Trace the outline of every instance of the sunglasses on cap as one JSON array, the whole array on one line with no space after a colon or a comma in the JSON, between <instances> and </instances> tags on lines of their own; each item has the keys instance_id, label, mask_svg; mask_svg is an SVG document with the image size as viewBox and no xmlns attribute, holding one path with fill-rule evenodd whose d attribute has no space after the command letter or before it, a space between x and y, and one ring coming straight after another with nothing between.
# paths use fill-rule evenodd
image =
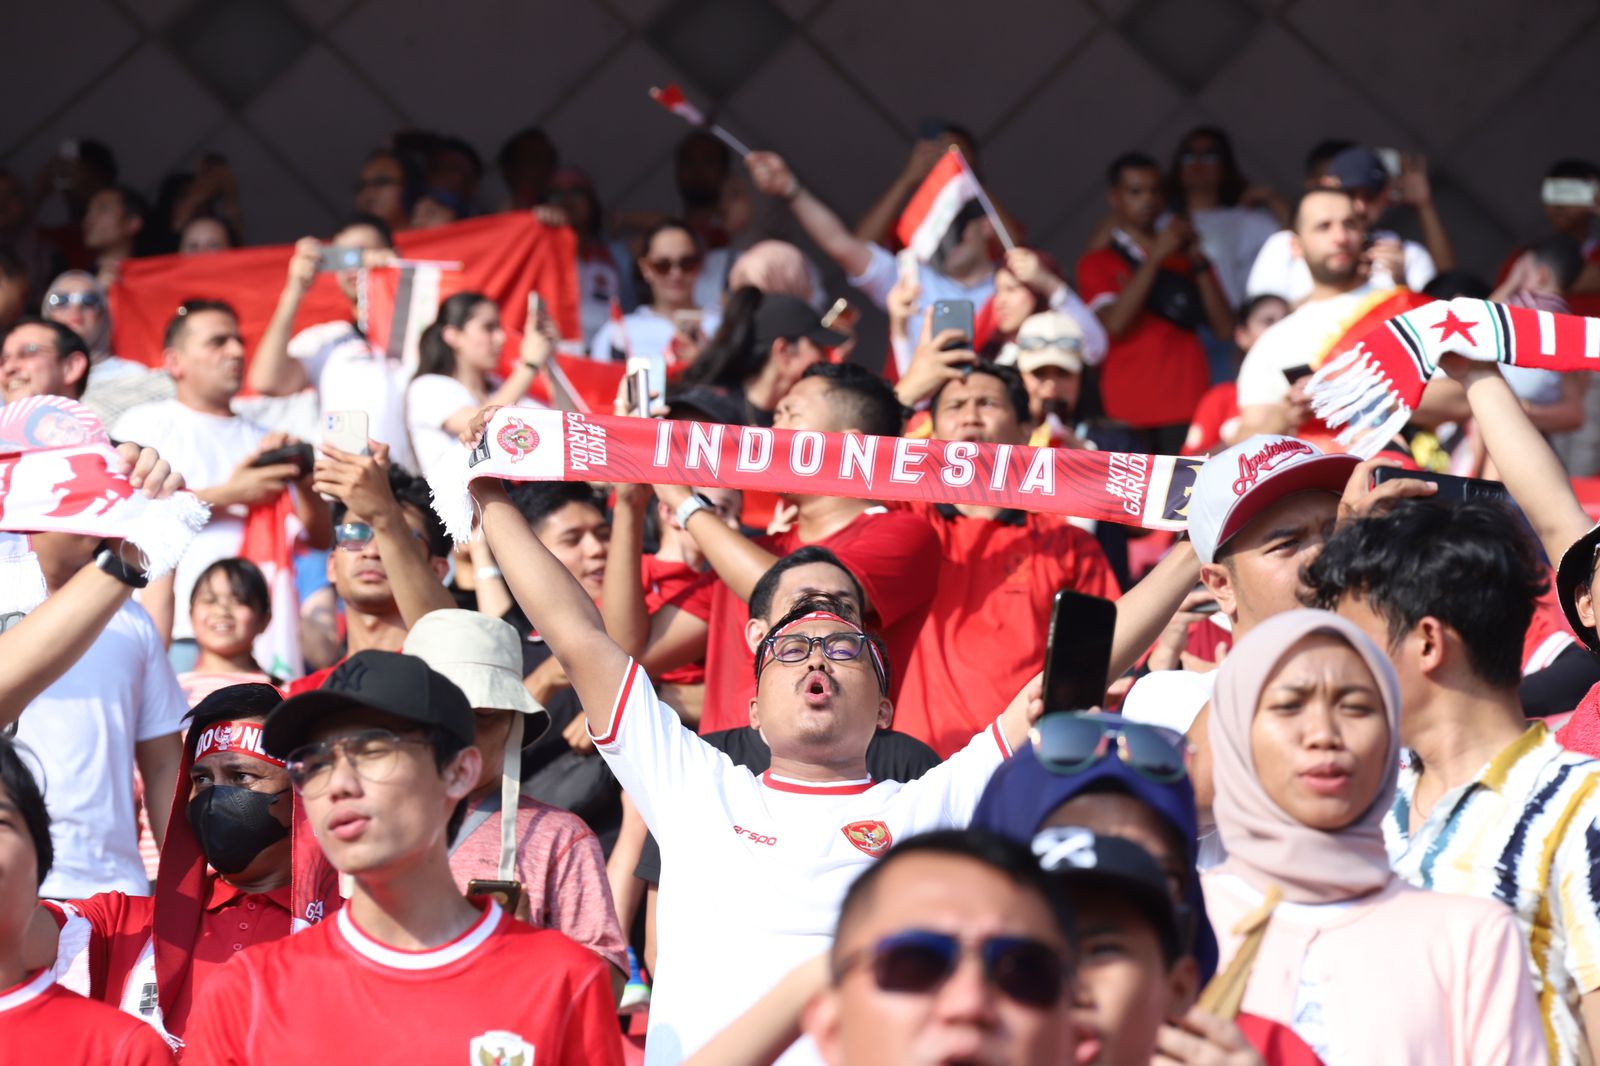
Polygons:
<instances>
[{"instance_id":1,"label":"sunglasses on cap","mask_svg":"<svg viewBox=\"0 0 1600 1066\"><path fill-rule=\"evenodd\" d=\"M71 307L78 307L88 310L99 310L105 307L105 299L100 293L92 290L75 292L52 292L46 296L46 306L51 310L59 310Z\"/></svg>"},{"instance_id":2,"label":"sunglasses on cap","mask_svg":"<svg viewBox=\"0 0 1600 1066\"><path fill-rule=\"evenodd\" d=\"M964 955L970 951L979 955L986 979L1006 997L1023 1006L1047 1010L1060 1002L1070 967L1060 951L1042 941L1024 937L996 936L973 942L949 934L925 930L910 930L884 937L871 946L843 957L835 968L836 985L857 966L867 963L877 988L890 993L925 995L936 992L952 975Z\"/></svg>"},{"instance_id":3,"label":"sunglasses on cap","mask_svg":"<svg viewBox=\"0 0 1600 1066\"><path fill-rule=\"evenodd\" d=\"M665 257L648 259L646 263L654 273L665 275L669 274L675 269L682 273L690 273L698 269L701 265L702 259L700 255L696 254L675 259Z\"/></svg>"},{"instance_id":4,"label":"sunglasses on cap","mask_svg":"<svg viewBox=\"0 0 1600 1066\"><path fill-rule=\"evenodd\" d=\"M1056 337L1045 337L1035 336L1019 337L1015 342L1018 348L1023 351L1035 351L1051 348L1057 348L1070 353L1080 353L1082 349L1082 340L1077 337L1064 335Z\"/></svg>"},{"instance_id":5,"label":"sunglasses on cap","mask_svg":"<svg viewBox=\"0 0 1600 1066\"><path fill-rule=\"evenodd\" d=\"M1109 755L1114 745L1117 757L1132 770L1149 780L1159 783L1170 783L1186 776L1187 744L1181 736L1163 728L1129 721L1116 721L1074 713L1055 713L1042 717L1030 731L1030 740L1039 763L1053 774L1068 775L1082 772Z\"/></svg>"}]
</instances>

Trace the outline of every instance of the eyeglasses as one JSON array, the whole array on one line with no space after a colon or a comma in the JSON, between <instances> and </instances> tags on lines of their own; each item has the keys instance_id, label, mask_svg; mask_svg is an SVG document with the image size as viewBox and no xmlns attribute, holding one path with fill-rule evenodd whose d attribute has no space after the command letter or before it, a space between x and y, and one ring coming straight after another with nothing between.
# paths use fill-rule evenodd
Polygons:
<instances>
[{"instance_id":1,"label":"eyeglasses","mask_svg":"<svg viewBox=\"0 0 1600 1066\"><path fill-rule=\"evenodd\" d=\"M1039 763L1053 773L1067 775L1082 772L1107 756L1114 740L1118 758L1138 774L1154 782L1170 783L1186 776L1187 744L1182 737L1169 730L1130 721L1112 721L1083 714L1059 712L1042 717L1030 732L1030 739Z\"/></svg>"},{"instance_id":2,"label":"eyeglasses","mask_svg":"<svg viewBox=\"0 0 1600 1066\"><path fill-rule=\"evenodd\" d=\"M790 664L803 662L810 658L813 648L821 646L825 657L834 661L851 661L860 657L867 646L867 639L864 634L852 631L842 631L815 637L799 634L788 634L766 638L763 642L770 650L771 659Z\"/></svg>"},{"instance_id":3,"label":"eyeglasses","mask_svg":"<svg viewBox=\"0 0 1600 1066\"><path fill-rule=\"evenodd\" d=\"M382 728L362 731L336 740L302 746L291 753L285 763L292 786L303 796L313 798L327 790L341 752L358 776L368 782L379 783L392 777L400 764L400 749L405 746L430 746L429 742L419 737L402 737Z\"/></svg>"},{"instance_id":4,"label":"eyeglasses","mask_svg":"<svg viewBox=\"0 0 1600 1066\"><path fill-rule=\"evenodd\" d=\"M1080 353L1082 349L1082 342L1080 338L1069 336L1049 337L1029 336L1016 339L1017 348L1023 351L1035 351L1051 348L1057 348L1068 353Z\"/></svg>"},{"instance_id":5,"label":"eyeglasses","mask_svg":"<svg viewBox=\"0 0 1600 1066\"><path fill-rule=\"evenodd\" d=\"M677 259L665 258L656 258L645 260L653 273L663 275L670 274L674 269L685 274L694 272L700 268L702 260L701 255L695 254Z\"/></svg>"},{"instance_id":6,"label":"eyeglasses","mask_svg":"<svg viewBox=\"0 0 1600 1066\"><path fill-rule=\"evenodd\" d=\"M365 550L366 546L374 539L375 533L370 525L360 522L346 522L336 526L334 530L334 539L336 547L342 550L354 552ZM425 543L425 535L417 530L407 527L413 539Z\"/></svg>"},{"instance_id":7,"label":"eyeglasses","mask_svg":"<svg viewBox=\"0 0 1600 1066\"><path fill-rule=\"evenodd\" d=\"M893 993L926 995L935 992L950 978L964 954L974 950L981 959L986 979L1005 996L1021 1005L1042 1009L1054 1007L1062 997L1069 965L1060 952L1044 942L1030 938L998 936L971 943L949 934L923 930L910 930L880 939L876 944L843 958L835 969L835 984L862 962L869 962L874 981L880 990Z\"/></svg>"},{"instance_id":8,"label":"eyeglasses","mask_svg":"<svg viewBox=\"0 0 1600 1066\"><path fill-rule=\"evenodd\" d=\"M52 292L46 296L46 307L51 310L59 310L70 307L77 307L87 310L102 310L105 305L105 298L97 291L88 290L76 292Z\"/></svg>"}]
</instances>

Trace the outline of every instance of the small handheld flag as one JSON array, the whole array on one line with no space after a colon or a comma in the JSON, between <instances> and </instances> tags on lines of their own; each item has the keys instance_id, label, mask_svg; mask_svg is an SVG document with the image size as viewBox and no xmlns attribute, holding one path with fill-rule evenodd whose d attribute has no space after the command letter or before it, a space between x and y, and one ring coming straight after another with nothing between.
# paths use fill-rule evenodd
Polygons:
<instances>
[{"instance_id":1,"label":"small handheld flag","mask_svg":"<svg viewBox=\"0 0 1600 1066\"><path fill-rule=\"evenodd\" d=\"M742 158L751 154L751 150L739 140L716 123L709 122L702 112L687 100L679 86L670 82L665 88L652 87L648 90L650 97L667 110L695 127L705 129L724 143Z\"/></svg>"}]
</instances>

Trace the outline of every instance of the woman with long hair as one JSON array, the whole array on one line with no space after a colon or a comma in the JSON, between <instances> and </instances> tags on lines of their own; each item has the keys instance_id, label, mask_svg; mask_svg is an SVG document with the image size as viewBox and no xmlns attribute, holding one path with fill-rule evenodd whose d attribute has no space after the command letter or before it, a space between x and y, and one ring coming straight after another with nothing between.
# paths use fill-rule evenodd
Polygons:
<instances>
[{"instance_id":1,"label":"woman with long hair","mask_svg":"<svg viewBox=\"0 0 1600 1066\"><path fill-rule=\"evenodd\" d=\"M1245 299L1248 274L1258 252L1268 237L1288 224L1288 206L1271 186L1251 186L1239 168L1229 136L1220 128L1204 126L1189 130L1176 149L1167 175L1167 207L1173 214L1188 216L1200 236L1201 248L1214 267L1230 306L1237 306Z\"/></svg>"},{"instance_id":2,"label":"woman with long hair","mask_svg":"<svg viewBox=\"0 0 1600 1066\"><path fill-rule=\"evenodd\" d=\"M1390 1062L1420 1066L1543 1062L1547 1051L1526 946L1513 913L1499 902L1414 889L1391 871L1381 823L1393 804L1400 763L1400 682L1383 649L1351 622L1325 611L1297 610L1275 616L1243 636L1218 672L1208 728L1214 768L1214 816L1229 858L1202 876L1206 907L1220 941L1223 975L1217 978L1244 1010L1289 1025L1330 1066Z\"/></svg>"},{"instance_id":3,"label":"woman with long hair","mask_svg":"<svg viewBox=\"0 0 1600 1066\"><path fill-rule=\"evenodd\" d=\"M475 413L486 405L510 405L524 401L527 391L554 350L553 326L546 315L525 330L519 361L504 382L494 381L506 337L498 305L482 293L460 292L441 303L437 319L421 334L417 372L407 387L405 399L406 425L422 476L427 477L436 461L459 448L458 436L467 427Z\"/></svg>"},{"instance_id":4,"label":"woman with long hair","mask_svg":"<svg viewBox=\"0 0 1600 1066\"><path fill-rule=\"evenodd\" d=\"M642 238L638 269L649 290L649 299L618 322L607 322L590 341L590 357L602 361L618 361L627 357L664 359L669 367L694 363L708 337L716 331L722 315L714 310L703 310L696 300L696 286L705 262L701 239L681 220L669 219L654 224Z\"/></svg>"}]
</instances>

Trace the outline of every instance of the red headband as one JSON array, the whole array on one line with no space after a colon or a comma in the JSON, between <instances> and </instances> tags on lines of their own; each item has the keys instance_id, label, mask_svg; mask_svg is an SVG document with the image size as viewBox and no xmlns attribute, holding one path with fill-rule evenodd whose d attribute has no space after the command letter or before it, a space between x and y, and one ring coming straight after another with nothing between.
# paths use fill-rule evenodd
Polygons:
<instances>
[{"instance_id":1,"label":"red headband","mask_svg":"<svg viewBox=\"0 0 1600 1066\"><path fill-rule=\"evenodd\" d=\"M199 734L196 741L194 759L197 762L209 755L224 752L236 752L253 757L280 768L285 767L285 762L267 753L262 743L262 724L231 721L213 723L205 727Z\"/></svg>"},{"instance_id":2,"label":"red headband","mask_svg":"<svg viewBox=\"0 0 1600 1066\"><path fill-rule=\"evenodd\" d=\"M860 626L832 612L821 610L817 610L795 619L778 631L771 633L768 637L777 637L798 625L814 621L824 620L838 622L859 633L865 633Z\"/></svg>"}]
</instances>

